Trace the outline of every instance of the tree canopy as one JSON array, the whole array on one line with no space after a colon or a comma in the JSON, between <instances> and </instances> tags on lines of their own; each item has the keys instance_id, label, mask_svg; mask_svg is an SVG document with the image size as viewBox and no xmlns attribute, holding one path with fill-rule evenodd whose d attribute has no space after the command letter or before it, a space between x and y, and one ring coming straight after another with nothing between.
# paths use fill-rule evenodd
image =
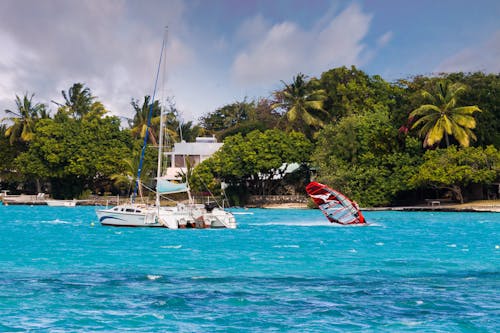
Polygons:
<instances>
[{"instance_id":1,"label":"tree canopy","mask_svg":"<svg viewBox=\"0 0 500 333\"><path fill-rule=\"evenodd\" d=\"M466 89L465 85L458 83L451 84L446 81L439 81L432 91L422 90L422 96L431 103L429 104L424 104L419 107L410 113L410 121L414 118L419 117L412 126L413 129L422 126L418 134L424 137L424 146L432 146L439 143L444 137L446 142L446 146L449 147L449 140L448 135L453 135L461 146L468 147L471 139L477 139L472 130L476 125L476 120L471 114L482 111L476 106L457 106L457 101L458 95Z\"/></svg>"},{"instance_id":2,"label":"tree canopy","mask_svg":"<svg viewBox=\"0 0 500 333\"><path fill-rule=\"evenodd\" d=\"M500 147L500 74L453 73L430 76L417 76L389 82L376 75L369 75L353 66L334 68L326 71L316 78L299 73L279 91L269 92L272 97L232 102L202 116L199 123L182 121L177 107L170 101L165 106L147 97L132 101L133 118L128 127L122 125L117 117L110 116L107 109L84 83L76 83L62 93L63 102L50 114L47 104L35 101L33 93L15 97L16 108L8 110L0 125L0 186L14 191L39 191L44 187L58 197L80 196L90 192L126 194L136 173L138 156L146 130L155 140L161 113L164 118L171 145L178 140L194 141L197 136L214 135L225 144L220 151L190 172L190 182L193 188L201 192L205 186L218 193L222 182L240 203L248 194L279 194L302 190L311 170L317 179L339 190L364 205L380 206L403 202L416 203L434 188L459 186L462 197L467 199L482 192L475 189L499 182L499 176L481 167L484 153ZM146 183L155 166L156 150L146 148L146 160L152 165L142 178ZM446 173L461 175L459 180L441 179L432 173L446 167ZM303 168L283 178L284 166L299 162ZM154 108L151 126L147 130L147 118L151 104ZM418 129L427 144L422 148ZM455 190L455 199L460 200L459 191ZM472 160L463 162L467 153ZM471 171L463 175L466 165ZM476 178L467 178L474 172Z\"/></svg>"},{"instance_id":3,"label":"tree canopy","mask_svg":"<svg viewBox=\"0 0 500 333\"><path fill-rule=\"evenodd\" d=\"M428 150L424 156L424 162L418 167L418 171L413 176L410 181L416 186L431 186L440 189L445 189L450 190L457 201L464 202L463 191L468 185L491 183L500 177L500 153L494 146L489 146L485 148L479 147L471 147L459 149L455 146L451 146L446 149Z\"/></svg>"},{"instance_id":4,"label":"tree canopy","mask_svg":"<svg viewBox=\"0 0 500 333\"><path fill-rule=\"evenodd\" d=\"M195 168L193 178L190 182L195 188L202 189L202 183L213 183L213 177L233 186L242 186L254 194L267 194L272 193L272 189L284 176L287 166L293 163L305 163L309 161L312 145L302 133L296 132L287 133L280 130L267 130L263 132L256 130L244 136L240 134L228 137L224 141L223 147L207 160Z\"/></svg>"}]
</instances>

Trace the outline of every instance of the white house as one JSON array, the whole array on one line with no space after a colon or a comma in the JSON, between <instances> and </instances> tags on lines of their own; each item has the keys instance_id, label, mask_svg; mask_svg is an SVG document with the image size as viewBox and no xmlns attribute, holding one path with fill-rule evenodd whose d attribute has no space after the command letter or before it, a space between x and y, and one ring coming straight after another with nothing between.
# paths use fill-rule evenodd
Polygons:
<instances>
[{"instance_id":1,"label":"white house","mask_svg":"<svg viewBox=\"0 0 500 333\"><path fill-rule=\"evenodd\" d=\"M215 137L197 137L195 142L187 142L183 141L175 144L171 152L165 153L165 155L169 156L170 166L168 167L164 176L168 180L181 180L180 174L187 172L187 165L189 162L191 167L193 167L205 160L215 153L224 143L218 143Z\"/></svg>"}]
</instances>

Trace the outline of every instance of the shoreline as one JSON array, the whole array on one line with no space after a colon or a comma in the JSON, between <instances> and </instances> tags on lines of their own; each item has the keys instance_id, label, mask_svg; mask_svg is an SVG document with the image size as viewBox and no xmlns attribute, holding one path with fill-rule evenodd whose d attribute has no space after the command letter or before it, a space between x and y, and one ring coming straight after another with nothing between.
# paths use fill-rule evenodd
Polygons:
<instances>
[{"instance_id":1,"label":"shoreline","mask_svg":"<svg viewBox=\"0 0 500 333\"><path fill-rule=\"evenodd\" d=\"M420 211L453 212L500 212L500 200L482 200L461 204L451 204L427 205L405 206L381 207L364 207L359 210L364 211ZM273 209L309 209L306 203L292 203L276 204L264 204L258 208Z\"/></svg>"},{"instance_id":2,"label":"shoreline","mask_svg":"<svg viewBox=\"0 0 500 333\"><path fill-rule=\"evenodd\" d=\"M401 206L381 207L362 207L360 211L425 211L448 212L500 212L500 200L479 200L461 204L451 203L430 205ZM0 196L0 200L4 206L15 205L46 205L45 199L40 199L35 196L24 195L20 196L4 197ZM306 203L300 202L290 203L274 203L258 205L246 206L246 208L281 209L311 209ZM116 205L116 197L108 197L106 198L95 198L87 200L76 200L76 206L95 206Z\"/></svg>"}]
</instances>

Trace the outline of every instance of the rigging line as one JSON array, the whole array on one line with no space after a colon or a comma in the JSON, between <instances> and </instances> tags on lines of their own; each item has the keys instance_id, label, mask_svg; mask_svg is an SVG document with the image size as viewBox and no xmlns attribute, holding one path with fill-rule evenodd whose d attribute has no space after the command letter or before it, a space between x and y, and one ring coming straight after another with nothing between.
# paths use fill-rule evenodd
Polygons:
<instances>
[{"instance_id":1,"label":"rigging line","mask_svg":"<svg viewBox=\"0 0 500 333\"><path fill-rule=\"evenodd\" d=\"M163 150L159 151L159 159L162 158L161 169L159 175L157 178L157 183L160 176L164 174L163 171L167 169L168 157L167 159L164 152L171 149L170 144L170 136L168 132L169 130L167 122L168 121L167 114L168 106L167 108L169 98L166 91L167 71L167 55L165 55L163 62L163 69L161 89L161 100L163 104L161 110L161 119L163 122L163 134L160 139L162 143Z\"/></svg>"},{"instance_id":2,"label":"rigging line","mask_svg":"<svg viewBox=\"0 0 500 333\"><path fill-rule=\"evenodd\" d=\"M209 188L205 183L201 177L201 176L195 173L198 177L198 178L206 189L215 202L219 208L224 208L219 203L217 199L213 193L211 192ZM225 197L226 195L224 190L222 190L224 194ZM227 201L227 196L226 199Z\"/></svg>"},{"instance_id":3,"label":"rigging line","mask_svg":"<svg viewBox=\"0 0 500 333\"><path fill-rule=\"evenodd\" d=\"M176 200L170 198L165 195L164 195L160 193L161 194L159 194L161 198L167 200L167 201L176 202ZM153 193L157 193L157 191L156 191L152 188L151 188L146 185L144 185L142 186L148 190ZM179 191L178 193L180 193Z\"/></svg>"},{"instance_id":4,"label":"rigging line","mask_svg":"<svg viewBox=\"0 0 500 333\"><path fill-rule=\"evenodd\" d=\"M165 28L165 33L162 44L160 55L160 59L158 64L152 97L148 117L147 125L147 129L144 137L143 146L141 151L141 155L139 163L139 167L137 173L137 178L133 194L131 200L133 204L137 195L137 191L140 183L140 178L142 170L143 162L148 139L149 129L151 125L151 118L152 118L154 102L156 94L157 86L160 70L161 65L163 57L163 53L165 48L167 33L167 28Z\"/></svg>"}]
</instances>

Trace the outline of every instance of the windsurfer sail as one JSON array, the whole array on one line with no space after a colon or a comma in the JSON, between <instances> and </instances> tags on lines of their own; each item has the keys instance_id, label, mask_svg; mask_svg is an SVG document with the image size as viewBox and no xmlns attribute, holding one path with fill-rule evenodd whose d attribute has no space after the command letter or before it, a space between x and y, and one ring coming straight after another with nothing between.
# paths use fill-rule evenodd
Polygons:
<instances>
[{"instance_id":1,"label":"windsurfer sail","mask_svg":"<svg viewBox=\"0 0 500 333\"><path fill-rule=\"evenodd\" d=\"M306 191L330 222L344 225L355 224L364 224L366 222L359 208L355 202L353 202L341 193L335 190L334 190L323 184L315 182L311 182L306 187Z\"/></svg>"}]
</instances>

